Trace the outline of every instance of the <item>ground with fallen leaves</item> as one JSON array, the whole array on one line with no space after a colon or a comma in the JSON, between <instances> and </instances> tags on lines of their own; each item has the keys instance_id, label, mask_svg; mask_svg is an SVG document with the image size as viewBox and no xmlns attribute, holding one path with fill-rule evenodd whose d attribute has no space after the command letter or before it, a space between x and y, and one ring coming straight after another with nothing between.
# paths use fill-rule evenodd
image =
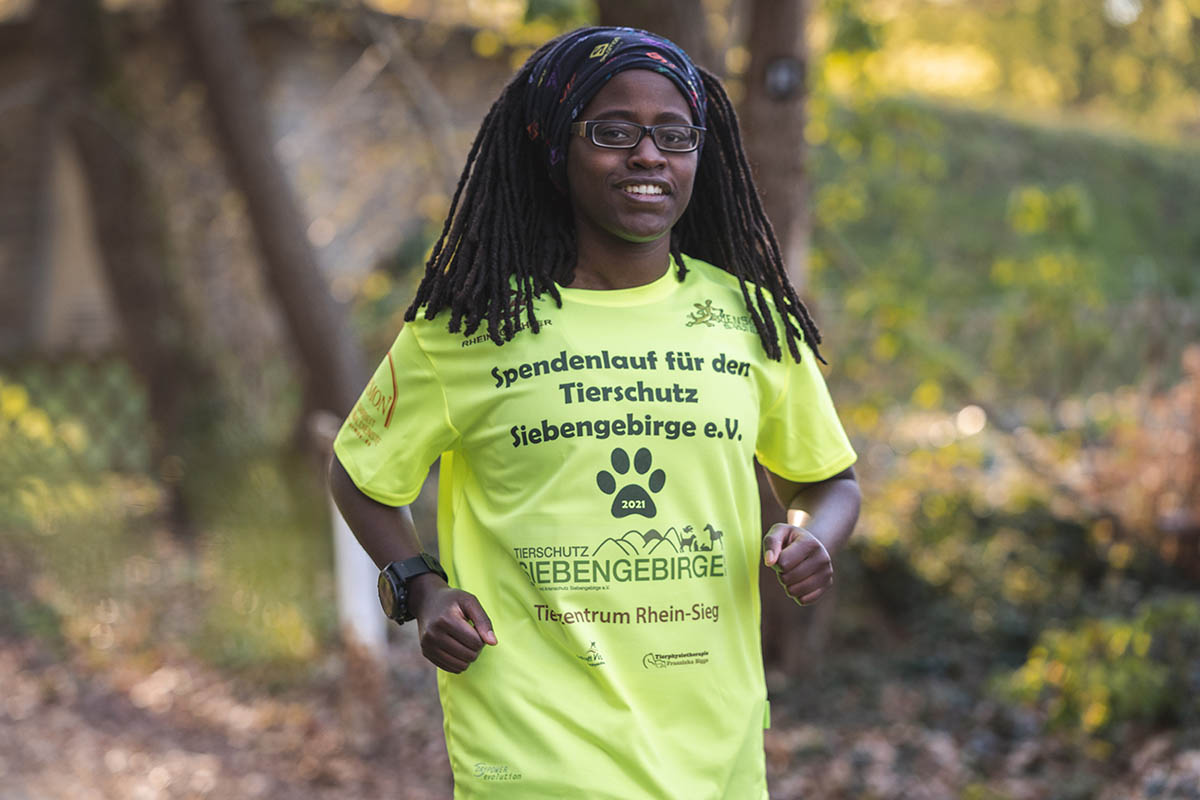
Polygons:
<instances>
[{"instance_id":1,"label":"ground with fallen leaves","mask_svg":"<svg viewBox=\"0 0 1200 800\"><path fill-rule=\"evenodd\" d=\"M64 655L33 639L0 638L0 800L156 800L170 798L406 798L410 800L446 800L452 792L432 669L422 661L409 633L392 645L382 714L356 699L354 682L344 681L346 662L329 655L310 684L275 693L253 688L188 659L89 663L86 654ZM1131 752L1092 752L1041 733L1036 721L976 700L952 681L889 682L856 690L836 677L777 694L766 747L772 799L787 800L889 799L1052 800L1071 798L1106 800L1200 799L1200 744L1194 731L1146 732Z\"/></svg>"}]
</instances>

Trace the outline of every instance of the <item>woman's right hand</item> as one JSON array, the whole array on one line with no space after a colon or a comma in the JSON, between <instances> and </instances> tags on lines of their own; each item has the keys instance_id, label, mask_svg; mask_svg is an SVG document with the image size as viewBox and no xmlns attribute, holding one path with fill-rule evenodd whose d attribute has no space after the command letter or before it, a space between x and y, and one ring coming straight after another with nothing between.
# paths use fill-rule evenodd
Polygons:
<instances>
[{"instance_id":1,"label":"woman's right hand","mask_svg":"<svg viewBox=\"0 0 1200 800\"><path fill-rule=\"evenodd\" d=\"M416 616L422 653L434 665L450 673L461 673L475 660L485 644L494 646L498 643L490 620L475 596L465 591L448 586L437 575L427 574L416 579L410 589L411 607Z\"/></svg>"}]
</instances>

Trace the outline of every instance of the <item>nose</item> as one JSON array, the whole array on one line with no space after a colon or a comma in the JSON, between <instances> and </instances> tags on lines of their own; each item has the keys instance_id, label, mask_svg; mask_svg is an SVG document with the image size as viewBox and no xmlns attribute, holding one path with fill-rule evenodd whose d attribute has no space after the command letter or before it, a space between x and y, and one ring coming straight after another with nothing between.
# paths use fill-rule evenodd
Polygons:
<instances>
[{"instance_id":1,"label":"nose","mask_svg":"<svg viewBox=\"0 0 1200 800\"><path fill-rule=\"evenodd\" d=\"M644 134L639 142L629 152L628 160L630 164L644 169L662 166L666 165L666 157L658 148L650 134Z\"/></svg>"}]
</instances>

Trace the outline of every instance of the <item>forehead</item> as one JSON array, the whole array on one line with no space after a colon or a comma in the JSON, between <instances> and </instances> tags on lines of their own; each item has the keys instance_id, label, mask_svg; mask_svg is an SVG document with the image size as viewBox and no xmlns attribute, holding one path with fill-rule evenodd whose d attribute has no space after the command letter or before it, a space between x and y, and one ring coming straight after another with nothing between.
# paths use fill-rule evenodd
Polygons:
<instances>
[{"instance_id":1,"label":"forehead","mask_svg":"<svg viewBox=\"0 0 1200 800\"><path fill-rule=\"evenodd\" d=\"M591 118L598 112L612 113L621 111L654 114L671 113L687 120L693 120L690 107L683 95L673 82L664 75L650 70L634 69L621 72L611 78L595 95L581 113L581 118Z\"/></svg>"}]
</instances>

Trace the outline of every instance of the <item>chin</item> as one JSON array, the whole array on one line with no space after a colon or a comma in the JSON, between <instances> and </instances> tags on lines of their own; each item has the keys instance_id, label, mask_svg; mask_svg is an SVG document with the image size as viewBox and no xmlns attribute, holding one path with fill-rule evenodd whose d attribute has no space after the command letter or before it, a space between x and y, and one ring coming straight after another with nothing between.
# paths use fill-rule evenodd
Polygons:
<instances>
[{"instance_id":1,"label":"chin","mask_svg":"<svg viewBox=\"0 0 1200 800\"><path fill-rule=\"evenodd\" d=\"M615 226L607 230L610 234L624 241L641 244L655 242L670 234L673 225L661 223L645 226L631 226L621 227Z\"/></svg>"},{"instance_id":2,"label":"chin","mask_svg":"<svg viewBox=\"0 0 1200 800\"><path fill-rule=\"evenodd\" d=\"M627 242L635 244L644 244L658 241L669 234L669 228L668 230L645 234L640 234L629 232L617 234L620 239Z\"/></svg>"}]
</instances>

